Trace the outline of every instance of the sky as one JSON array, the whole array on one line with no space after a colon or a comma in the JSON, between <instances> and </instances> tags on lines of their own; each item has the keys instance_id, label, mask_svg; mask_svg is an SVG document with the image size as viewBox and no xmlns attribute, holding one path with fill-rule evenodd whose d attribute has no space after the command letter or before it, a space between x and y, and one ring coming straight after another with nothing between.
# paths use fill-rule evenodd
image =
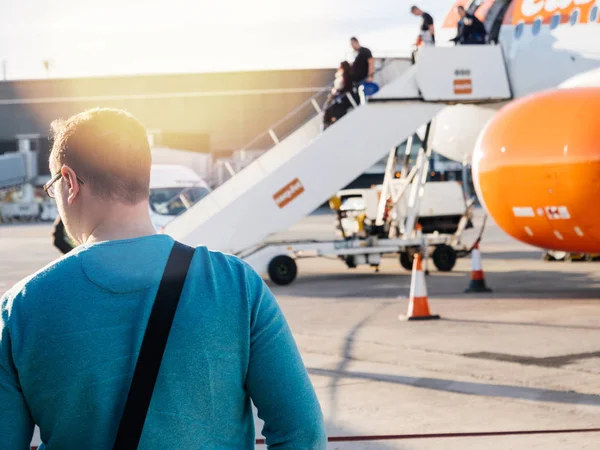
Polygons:
<instances>
[{"instance_id":1,"label":"sky","mask_svg":"<svg viewBox=\"0 0 600 450\"><path fill-rule=\"evenodd\" d=\"M55 78L139 74L229 71L334 67L342 60L350 57L349 37L354 35L377 56L407 56L418 32L419 18L412 16L409 10L412 1L394 0L195 0L1 0L0 5L0 59L4 60L7 79L44 78L48 76L43 61L50 61L50 77ZM440 24L453 3L452 0L414 0Z\"/></svg>"}]
</instances>

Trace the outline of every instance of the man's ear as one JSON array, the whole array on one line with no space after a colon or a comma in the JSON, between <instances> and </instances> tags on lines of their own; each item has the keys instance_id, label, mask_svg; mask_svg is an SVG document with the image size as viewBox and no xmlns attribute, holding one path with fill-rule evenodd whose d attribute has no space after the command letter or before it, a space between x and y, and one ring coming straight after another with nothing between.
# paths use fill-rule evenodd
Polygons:
<instances>
[{"instance_id":1,"label":"man's ear","mask_svg":"<svg viewBox=\"0 0 600 450\"><path fill-rule=\"evenodd\" d=\"M68 188L68 196L67 200L69 205L71 205L80 191L80 185L77 179L75 172L67 165L63 165L61 169L61 173L66 183L66 187Z\"/></svg>"}]
</instances>

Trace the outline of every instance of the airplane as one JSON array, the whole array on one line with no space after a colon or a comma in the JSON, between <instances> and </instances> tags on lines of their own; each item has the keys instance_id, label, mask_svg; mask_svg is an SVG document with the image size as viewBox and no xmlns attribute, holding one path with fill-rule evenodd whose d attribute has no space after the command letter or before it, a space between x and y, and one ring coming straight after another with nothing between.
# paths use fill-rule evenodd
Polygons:
<instances>
[{"instance_id":1,"label":"airplane","mask_svg":"<svg viewBox=\"0 0 600 450\"><path fill-rule=\"evenodd\" d=\"M291 227L343 186L388 154L388 163L396 157L397 145L416 131L427 145L420 149L410 193L412 213L406 219L405 230L397 241L380 235L376 244L401 252L413 245L415 218L430 155L432 150L456 162L472 162L475 188L483 207L507 234L530 245L567 252L599 253L600 246L593 236L597 234L593 204L599 151L593 145L592 114L599 95L600 61L597 0L483 0L477 3L458 0L435 33L436 47L423 47L414 53L413 64L405 58L381 57L374 78L381 88L322 132L319 112L283 140L273 138L271 129L262 134L272 137L275 145L239 173L165 227L165 233L191 245L200 242L211 248L241 255L259 274L280 271L296 276L295 259L309 251L322 256L326 250L341 253L338 243L304 242L293 247L284 243L264 243L268 237ZM462 5L481 19L488 32L489 44L452 47L458 20L456 6ZM223 223L245 223L244 233L223 233ZM583 96L588 98L590 107L576 109ZM583 218L582 201L593 212ZM570 136L571 131L582 135L580 141ZM365 249L351 251L366 254ZM558 160L556 147L562 151ZM537 110L530 105L543 105ZM582 164L586 171L577 171Z\"/></svg>"},{"instance_id":2,"label":"airplane","mask_svg":"<svg viewBox=\"0 0 600 450\"><path fill-rule=\"evenodd\" d=\"M599 6L595 0L484 0L478 4L458 0L435 36L441 46L455 35L458 17L454 10L458 4L475 13L491 32L490 39L502 47L512 91L513 100L483 106L463 104L447 107L437 115L431 143L435 151L452 160L472 164L473 179L478 198L487 212L508 235L527 244L548 250L567 252L600 253L600 218L597 205L600 197L600 70L600 41Z\"/></svg>"}]
</instances>

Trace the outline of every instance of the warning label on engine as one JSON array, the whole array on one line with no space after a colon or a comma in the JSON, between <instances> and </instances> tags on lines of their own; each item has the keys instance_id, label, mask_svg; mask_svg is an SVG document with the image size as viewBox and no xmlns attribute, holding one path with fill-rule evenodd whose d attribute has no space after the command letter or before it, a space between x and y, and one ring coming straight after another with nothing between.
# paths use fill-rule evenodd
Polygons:
<instances>
[{"instance_id":1,"label":"warning label on engine","mask_svg":"<svg viewBox=\"0 0 600 450\"><path fill-rule=\"evenodd\" d=\"M280 208L283 208L300 195L304 192L304 188L302 184L298 178L296 178L280 190L273 195L273 199Z\"/></svg>"}]
</instances>

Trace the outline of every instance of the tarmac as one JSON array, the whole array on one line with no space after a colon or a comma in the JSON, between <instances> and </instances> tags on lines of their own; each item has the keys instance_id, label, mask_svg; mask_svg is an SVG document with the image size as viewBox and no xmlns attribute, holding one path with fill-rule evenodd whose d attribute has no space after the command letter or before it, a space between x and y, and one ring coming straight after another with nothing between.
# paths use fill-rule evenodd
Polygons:
<instances>
[{"instance_id":1,"label":"tarmac","mask_svg":"<svg viewBox=\"0 0 600 450\"><path fill-rule=\"evenodd\" d=\"M340 260L300 259L298 280L286 287L271 286L289 322L318 395L331 436L389 435L595 428L600 422L600 263L583 262L543 262L542 251L517 242L503 234L489 219L481 246L486 283L494 292L485 294L465 294L471 270L470 258L460 258L453 272L441 273L432 266L426 279L431 311L442 316L440 321L406 322L400 317L407 312L410 275L395 258L384 258L379 274L367 266L349 270ZM600 449L600 432L546 435L390 440L329 444L329 449L415 450L430 449ZM59 256L52 246L50 224L0 225L0 292ZM319 212L274 239L335 239L333 216ZM479 231L482 215L478 210L474 229L466 232L463 240L470 245ZM262 425L257 419L257 438Z\"/></svg>"}]
</instances>

